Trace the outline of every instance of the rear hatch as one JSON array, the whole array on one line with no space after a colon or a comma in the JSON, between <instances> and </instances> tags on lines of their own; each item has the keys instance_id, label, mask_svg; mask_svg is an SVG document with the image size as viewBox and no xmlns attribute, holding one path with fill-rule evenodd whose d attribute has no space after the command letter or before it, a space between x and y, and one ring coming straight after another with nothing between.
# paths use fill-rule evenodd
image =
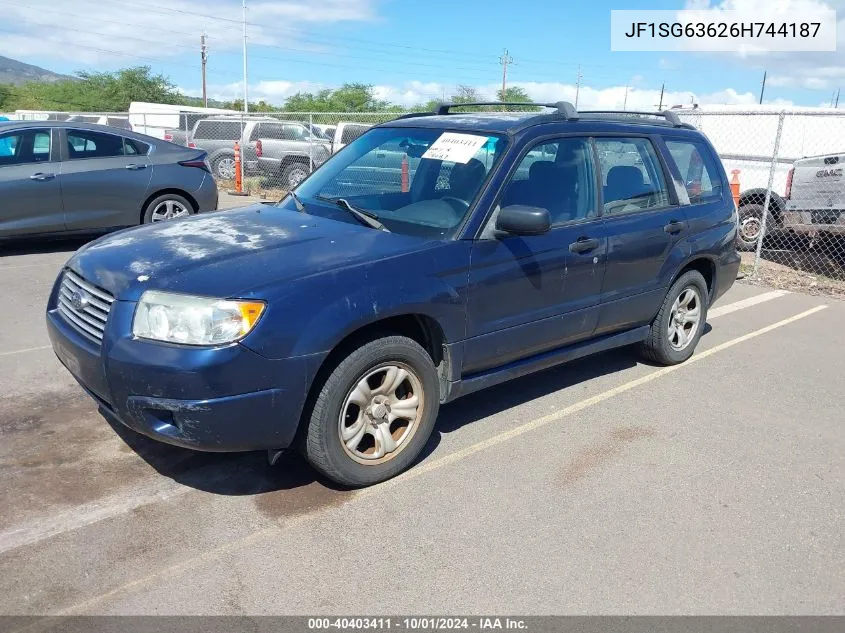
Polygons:
<instances>
[{"instance_id":1,"label":"rear hatch","mask_svg":"<svg viewBox=\"0 0 845 633\"><path fill-rule=\"evenodd\" d=\"M832 211L838 216L840 211L845 209L845 154L830 155L801 159L795 162L793 167L792 184L787 205L788 211Z\"/></svg>"}]
</instances>

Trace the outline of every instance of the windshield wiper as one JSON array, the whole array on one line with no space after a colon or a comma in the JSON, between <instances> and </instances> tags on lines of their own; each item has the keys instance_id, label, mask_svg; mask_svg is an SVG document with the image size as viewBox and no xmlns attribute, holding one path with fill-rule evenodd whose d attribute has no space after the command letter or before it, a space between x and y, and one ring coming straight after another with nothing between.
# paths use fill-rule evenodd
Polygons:
<instances>
[{"instance_id":1,"label":"windshield wiper","mask_svg":"<svg viewBox=\"0 0 845 633\"><path fill-rule=\"evenodd\" d=\"M386 232L391 232L388 228L378 220L376 216L368 212L356 208L344 198L338 198L333 201L337 206L342 208L351 214L364 224L376 229Z\"/></svg>"},{"instance_id":2,"label":"windshield wiper","mask_svg":"<svg viewBox=\"0 0 845 633\"><path fill-rule=\"evenodd\" d=\"M298 195L292 190L288 191L288 195L290 195L294 202L296 207L297 211L301 213L305 213L306 211L305 207Z\"/></svg>"}]
</instances>

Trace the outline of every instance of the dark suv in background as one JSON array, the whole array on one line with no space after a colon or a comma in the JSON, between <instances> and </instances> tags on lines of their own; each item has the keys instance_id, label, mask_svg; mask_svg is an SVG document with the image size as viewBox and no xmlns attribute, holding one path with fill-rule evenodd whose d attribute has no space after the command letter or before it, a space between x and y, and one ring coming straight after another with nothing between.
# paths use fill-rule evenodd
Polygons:
<instances>
[{"instance_id":1,"label":"dark suv in background","mask_svg":"<svg viewBox=\"0 0 845 633\"><path fill-rule=\"evenodd\" d=\"M275 207L257 205L227 213L127 231L82 247L59 276L48 302L47 325L57 356L99 404L103 415L162 442L209 451L280 450L295 445L327 478L359 487L393 477L413 463L427 444L441 403L575 358L621 346L636 345L653 363L676 364L690 358L703 332L709 306L733 284L740 264L735 245L737 218L724 171L708 139L668 111L655 116L578 112L566 102L539 113L452 113L447 105L434 114L411 115L370 129L321 167ZM94 333L83 326L92 321L101 324Z\"/></svg>"}]
</instances>

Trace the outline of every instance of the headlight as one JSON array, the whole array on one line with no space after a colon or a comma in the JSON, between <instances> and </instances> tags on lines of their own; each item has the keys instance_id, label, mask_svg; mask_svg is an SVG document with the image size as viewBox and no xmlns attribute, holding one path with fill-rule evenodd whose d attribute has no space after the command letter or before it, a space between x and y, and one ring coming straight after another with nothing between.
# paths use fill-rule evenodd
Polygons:
<instances>
[{"instance_id":1,"label":"headlight","mask_svg":"<svg viewBox=\"0 0 845 633\"><path fill-rule=\"evenodd\" d=\"M133 322L133 335L140 338L192 345L213 345L233 342L245 336L254 327L265 307L263 302L255 301L225 300L149 290L142 295L136 310Z\"/></svg>"}]
</instances>

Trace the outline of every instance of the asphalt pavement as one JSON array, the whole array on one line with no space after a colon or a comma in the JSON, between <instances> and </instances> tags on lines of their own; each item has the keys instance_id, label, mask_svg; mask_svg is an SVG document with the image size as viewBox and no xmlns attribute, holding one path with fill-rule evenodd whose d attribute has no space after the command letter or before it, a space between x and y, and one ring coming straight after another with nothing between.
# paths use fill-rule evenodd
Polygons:
<instances>
[{"instance_id":1,"label":"asphalt pavement","mask_svg":"<svg viewBox=\"0 0 845 633\"><path fill-rule=\"evenodd\" d=\"M606 353L466 397L442 408L437 428L420 464L399 478L363 491L343 491L321 480L293 453L271 468L262 452L237 455L203 454L158 444L124 429L110 427L51 353L42 319L46 297L60 267L81 241L8 246L0 255L0 287L6 308L0 315L0 613L7 614L761 614L828 614L845 612L845 436L842 411L845 302L737 284L713 309L705 337L691 363L667 369L643 363L630 349Z\"/></svg>"}]
</instances>

